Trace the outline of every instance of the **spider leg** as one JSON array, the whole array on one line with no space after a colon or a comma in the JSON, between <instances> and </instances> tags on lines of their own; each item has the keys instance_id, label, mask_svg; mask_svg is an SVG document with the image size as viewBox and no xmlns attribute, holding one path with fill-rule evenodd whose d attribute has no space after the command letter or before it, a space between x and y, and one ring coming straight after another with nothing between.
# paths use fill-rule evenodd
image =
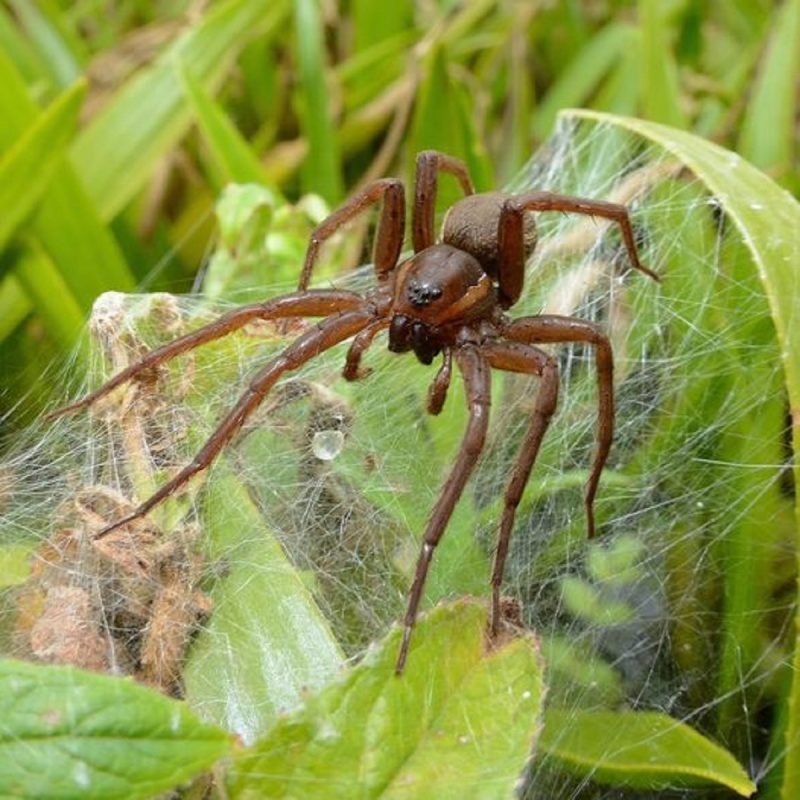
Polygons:
<instances>
[{"instance_id":1,"label":"spider leg","mask_svg":"<svg viewBox=\"0 0 800 800\"><path fill-rule=\"evenodd\" d=\"M362 330L354 339L347 353L345 366L341 375L348 381L353 381L365 377L370 373L370 368L361 371L360 366L362 355L369 347L378 333L388 327L390 323L389 318L382 318Z\"/></svg>"},{"instance_id":2,"label":"spider leg","mask_svg":"<svg viewBox=\"0 0 800 800\"><path fill-rule=\"evenodd\" d=\"M452 370L452 350L446 347L443 352L443 360L442 364L429 388L427 408L429 414L434 415L438 415L441 411L445 402L450 383Z\"/></svg>"},{"instance_id":3,"label":"spider leg","mask_svg":"<svg viewBox=\"0 0 800 800\"><path fill-rule=\"evenodd\" d=\"M524 275L525 252L523 232L523 218L525 213L531 211L560 211L580 214L607 219L619 225L627 252L632 266L655 280L660 281L659 275L641 264L627 209L624 205L608 202L541 191L512 196L507 199L501 212L498 227L498 245L500 259L498 279L503 296L510 300L509 306L518 299L521 292Z\"/></svg>"},{"instance_id":4,"label":"spider leg","mask_svg":"<svg viewBox=\"0 0 800 800\"><path fill-rule=\"evenodd\" d=\"M379 280L385 278L396 265L403 243L405 227L405 194L402 182L397 179L388 178L377 180L369 184L361 191L355 194L318 225L311 235L298 285L298 292L307 289L322 244L350 220L382 199L383 203L375 239L373 258L376 272Z\"/></svg>"},{"instance_id":5,"label":"spider leg","mask_svg":"<svg viewBox=\"0 0 800 800\"><path fill-rule=\"evenodd\" d=\"M409 645L431 559L467 481L477 462L484 445L489 418L490 396L490 373L487 362L473 346L466 346L456 352L457 362L464 379L466 397L470 411L469 420L456 461L446 481L426 527L405 614L403 638L396 664L396 675L402 673L408 653Z\"/></svg>"},{"instance_id":6,"label":"spider leg","mask_svg":"<svg viewBox=\"0 0 800 800\"><path fill-rule=\"evenodd\" d=\"M504 494L504 506L499 529L491 580L492 592L492 603L490 627L492 636L499 634L500 618L500 590L517 508L537 457L541 443L557 406L559 386L558 368L555 360L542 351L525 344L510 342L497 342L485 346L483 351L492 367L513 372L540 375L541 383L532 416Z\"/></svg>"},{"instance_id":7,"label":"spider leg","mask_svg":"<svg viewBox=\"0 0 800 800\"><path fill-rule=\"evenodd\" d=\"M608 338L596 324L578 319L555 315L541 315L515 320L501 331L506 338L527 343L584 342L594 345L598 387L598 405L597 446L585 490L584 499L586 513L588 538L593 538L595 534L594 503L601 473L607 459L613 439L614 415L613 358L611 346Z\"/></svg>"},{"instance_id":8,"label":"spider leg","mask_svg":"<svg viewBox=\"0 0 800 800\"><path fill-rule=\"evenodd\" d=\"M465 194L470 195L474 193L473 185L466 166L462 160L434 150L428 150L418 153L416 160L415 192L412 219L412 238L414 251L419 252L435 243L434 225L435 211L438 182L438 173L442 171L450 173L457 178Z\"/></svg>"},{"instance_id":9,"label":"spider leg","mask_svg":"<svg viewBox=\"0 0 800 800\"><path fill-rule=\"evenodd\" d=\"M333 346L357 333L374 320L376 312L366 309L341 312L322 321L301 336L257 373L244 393L233 408L228 412L191 462L129 514L100 530L94 539L102 537L117 528L140 518L189 481L194 476L208 467L227 443L231 440L254 410L260 405L279 378L285 373L296 369L311 359Z\"/></svg>"},{"instance_id":10,"label":"spider leg","mask_svg":"<svg viewBox=\"0 0 800 800\"><path fill-rule=\"evenodd\" d=\"M89 406L108 394L122 384L133 379L138 375L154 368L178 355L239 330L250 322L257 319L265 320L301 316L327 316L333 313L364 308L364 300L355 293L332 290L314 290L286 295L263 303L249 305L231 310L214 321L200 328L150 351L137 361L118 373L96 390L77 401L50 413L46 419L53 419Z\"/></svg>"}]
</instances>

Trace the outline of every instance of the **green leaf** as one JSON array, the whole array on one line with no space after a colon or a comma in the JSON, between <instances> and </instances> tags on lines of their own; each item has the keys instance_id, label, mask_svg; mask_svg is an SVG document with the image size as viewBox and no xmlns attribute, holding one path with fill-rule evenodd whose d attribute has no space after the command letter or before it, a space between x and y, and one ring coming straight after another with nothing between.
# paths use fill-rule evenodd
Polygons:
<instances>
[{"instance_id":1,"label":"green leaf","mask_svg":"<svg viewBox=\"0 0 800 800\"><path fill-rule=\"evenodd\" d=\"M660 712L564 711L548 711L545 716L545 723L540 743L541 752L570 772L604 784L642 789L713 785L725 786L748 798L757 788L731 753L686 725Z\"/></svg>"},{"instance_id":2,"label":"green leaf","mask_svg":"<svg viewBox=\"0 0 800 800\"><path fill-rule=\"evenodd\" d=\"M752 88L751 94L743 121L737 149L756 165L764 169L773 168L786 169L790 166L796 141L795 122L798 108L797 77L800 72L800 0L787 0L776 14L768 45L761 68Z\"/></svg>"},{"instance_id":3,"label":"green leaf","mask_svg":"<svg viewBox=\"0 0 800 800\"><path fill-rule=\"evenodd\" d=\"M219 85L238 50L253 34L276 30L285 16L285 3L262 0L230 0L214 7L195 28L183 36L151 67L135 75L115 96L76 140L72 148L73 161L103 219L113 219L143 186L157 162L185 133L191 123L191 115L179 73L184 67L209 92Z\"/></svg>"},{"instance_id":4,"label":"green leaf","mask_svg":"<svg viewBox=\"0 0 800 800\"><path fill-rule=\"evenodd\" d=\"M0 7L0 49L17 67L25 77L26 81L30 84L40 81L44 83L47 79L48 66L43 63L41 56L26 35L22 31L16 18L9 8L4 5Z\"/></svg>"},{"instance_id":5,"label":"green leaf","mask_svg":"<svg viewBox=\"0 0 800 800\"><path fill-rule=\"evenodd\" d=\"M199 722L183 703L172 700L132 682L66 667L40 666L8 660L0 662L0 795L5 797L66 798L145 798L174 787L205 770L230 749L228 734Z\"/></svg>"},{"instance_id":6,"label":"green leaf","mask_svg":"<svg viewBox=\"0 0 800 800\"><path fill-rule=\"evenodd\" d=\"M634 618L634 611L626 602L612 600L603 596L597 588L590 583L577 576L569 575L561 579L562 596L565 609L572 615L593 625L602 626L620 625L630 621Z\"/></svg>"},{"instance_id":7,"label":"green leaf","mask_svg":"<svg viewBox=\"0 0 800 800\"><path fill-rule=\"evenodd\" d=\"M379 647L340 681L309 700L303 710L280 720L265 739L234 762L229 788L231 798L281 797L440 798L509 798L539 731L543 686L541 661L535 641L529 637L513 640L488 653L484 650L486 611L473 601L464 601L439 607L418 621L404 675L397 677L393 670L402 631L394 629Z\"/></svg>"},{"instance_id":8,"label":"green leaf","mask_svg":"<svg viewBox=\"0 0 800 800\"><path fill-rule=\"evenodd\" d=\"M231 565L210 591L215 614L195 640L183 673L187 700L205 717L251 741L266 731L281 710L298 706L305 690L323 687L340 670L342 659L340 649L317 605L244 487L226 464L217 465L204 497L204 518L210 561L223 561Z\"/></svg>"},{"instance_id":9,"label":"green leaf","mask_svg":"<svg viewBox=\"0 0 800 800\"><path fill-rule=\"evenodd\" d=\"M29 215L44 193L61 159L62 153L76 126L78 114L85 92L85 83L79 83L59 97L11 147L0 157L0 248L4 247L15 230Z\"/></svg>"}]
</instances>

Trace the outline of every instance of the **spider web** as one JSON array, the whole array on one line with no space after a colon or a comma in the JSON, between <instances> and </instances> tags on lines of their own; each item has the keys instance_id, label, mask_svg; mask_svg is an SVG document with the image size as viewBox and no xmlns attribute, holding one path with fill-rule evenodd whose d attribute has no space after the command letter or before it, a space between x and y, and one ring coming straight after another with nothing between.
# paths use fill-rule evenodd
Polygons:
<instances>
[{"instance_id":1,"label":"spider web","mask_svg":"<svg viewBox=\"0 0 800 800\"><path fill-rule=\"evenodd\" d=\"M682 167L641 141L602 124L565 122L508 189L545 189L628 204L643 261L664 277L660 285L629 268L618 231L602 221L554 213L538 215L540 242L527 270L526 289L512 316L545 312L577 316L600 323L610 334L615 355L616 433L597 499L599 536L587 543L581 495L594 445L597 395L592 351L584 346L552 346L561 369L560 403L517 515L503 592L522 601L526 623L538 633L549 667L549 706L571 713L620 707L661 711L702 731L734 752L758 782L772 778L784 743L769 736L788 663L793 590L792 493L782 375L768 307L746 251L718 205ZM40 422L18 436L0 467L0 559L8 566L0 594L0 641L4 654L118 671L186 696L206 714L251 739L275 710L297 705L302 689L327 683L343 658L355 657L401 616L421 533L466 425L463 388L456 378L441 416L424 415L425 395L434 370L388 352L382 335L364 357L371 375L351 385L341 380L342 346L286 377L210 471L128 534L107 536L101 549L86 535L152 492L175 468L188 462L254 371L303 327L300 322L287 333L270 324L255 325L177 360L109 398L96 412ZM503 487L537 396L534 379L494 372L490 442L434 557L426 603L467 593L485 595ZM81 350L47 377L74 398L151 347L214 318L225 305L218 299L107 294L98 299ZM525 789L530 797L623 797L624 792L565 775L546 756L538 758ZM248 670L269 681L273 695L250 710L242 700ZM372 278L367 268L334 279L340 288L364 288ZM287 654L274 650L292 631L303 646ZM270 287L270 297L292 289L289 284ZM673 796L710 796L687 788Z\"/></svg>"}]
</instances>

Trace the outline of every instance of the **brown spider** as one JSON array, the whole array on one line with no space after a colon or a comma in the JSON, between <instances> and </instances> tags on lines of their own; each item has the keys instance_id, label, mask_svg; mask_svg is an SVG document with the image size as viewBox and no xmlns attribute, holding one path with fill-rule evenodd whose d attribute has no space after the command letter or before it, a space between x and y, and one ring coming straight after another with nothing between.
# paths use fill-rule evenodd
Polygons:
<instances>
[{"instance_id":1,"label":"brown spider","mask_svg":"<svg viewBox=\"0 0 800 800\"><path fill-rule=\"evenodd\" d=\"M585 342L595 346L599 393L597 447L584 495L589 537L594 535L593 501L613 437L613 361L609 340L596 324L569 317L542 314L513 320L503 312L517 302L523 287L525 263L537 243L536 225L528 212L554 210L607 218L619 225L632 266L658 281L658 276L640 263L626 207L619 204L543 192L514 195L497 192L476 194L464 162L436 151L423 151L417 157L412 222L413 255L398 265L405 231L405 193L402 181L388 178L371 183L323 221L312 233L297 292L232 310L210 324L155 349L80 400L55 412L55 416L87 407L123 383L144 374L173 357L239 329L251 321L298 317L325 317L256 373L245 392L190 463L133 511L100 531L98 537L141 517L210 465L283 375L352 336L342 376L351 381L363 377L359 361L377 333L388 328L388 348L395 353L413 351L421 363L429 365L440 352L443 361L430 387L427 409L432 415L441 412L450 382L453 356L463 376L470 417L454 466L433 509L425 531L410 592L396 671L402 673L430 561L484 445L489 417L491 368L540 376L541 383L530 422L506 488L492 574L491 635L497 636L501 619L500 588L516 510L557 402L559 381L556 360L533 344L559 342ZM307 288L322 243L347 221L382 200L374 251L377 286L362 295L349 291ZM444 221L441 244L434 240L435 201L440 170L456 176L466 196L450 208Z\"/></svg>"}]
</instances>

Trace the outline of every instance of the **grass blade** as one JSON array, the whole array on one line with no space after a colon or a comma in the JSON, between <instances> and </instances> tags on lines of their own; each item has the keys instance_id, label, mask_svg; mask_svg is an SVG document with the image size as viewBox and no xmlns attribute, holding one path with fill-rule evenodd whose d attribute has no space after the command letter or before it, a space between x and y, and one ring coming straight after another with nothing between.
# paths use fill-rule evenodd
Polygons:
<instances>
[{"instance_id":1,"label":"grass blade","mask_svg":"<svg viewBox=\"0 0 800 800\"><path fill-rule=\"evenodd\" d=\"M343 184L341 162L337 131L331 118L323 57L324 50L321 13L318 0L294 0L294 13L297 43L297 49L301 94L299 98L301 126L308 143L308 155L304 162L302 171L304 191L317 191L331 205L335 205L343 197Z\"/></svg>"},{"instance_id":2,"label":"grass blade","mask_svg":"<svg viewBox=\"0 0 800 800\"><path fill-rule=\"evenodd\" d=\"M57 269L38 242L32 241L15 266L14 273L27 296L33 304L34 309L40 316L55 341L66 351L77 338L84 324L84 314L81 307Z\"/></svg>"},{"instance_id":3,"label":"grass blade","mask_svg":"<svg viewBox=\"0 0 800 800\"><path fill-rule=\"evenodd\" d=\"M0 248L4 248L9 239L16 229L29 215L44 193L61 159L62 153L76 127L78 115L85 92L85 84L79 83L59 97L36 121L31 127L0 159ZM30 180L32 175L36 176L36 180Z\"/></svg>"},{"instance_id":4,"label":"grass blade","mask_svg":"<svg viewBox=\"0 0 800 800\"><path fill-rule=\"evenodd\" d=\"M64 158L57 168L50 185L31 224L32 234L40 241L83 310L87 311L96 297L107 289L132 290L135 282L112 234L99 218L80 181ZM33 124L40 111L28 95L23 80L13 65L0 50L0 118L5 122L0 127L0 148L9 146L27 125Z\"/></svg>"},{"instance_id":5,"label":"grass blade","mask_svg":"<svg viewBox=\"0 0 800 800\"><path fill-rule=\"evenodd\" d=\"M238 50L256 33L275 32L285 15L285 3L262 0L230 0L213 8L195 29L191 30L178 40L155 65L132 78L75 141L71 153L76 170L80 173L102 219L109 220L118 214L148 180L155 164L184 135L191 123L191 115L178 69L185 67L206 90L213 90L221 81Z\"/></svg>"},{"instance_id":6,"label":"grass blade","mask_svg":"<svg viewBox=\"0 0 800 800\"><path fill-rule=\"evenodd\" d=\"M228 182L267 184L267 176L256 155L232 123L224 111L205 90L200 82L194 79L188 71L184 69L180 73L191 109L207 143L214 166L221 177L221 183L216 188L220 191ZM271 189L272 193L277 197L277 190Z\"/></svg>"},{"instance_id":7,"label":"grass blade","mask_svg":"<svg viewBox=\"0 0 800 800\"><path fill-rule=\"evenodd\" d=\"M777 14L769 36L769 42L743 120L737 149L747 158L759 167L782 174L790 168L796 140L795 123L798 108L797 77L800 72L800 0L787 0Z\"/></svg>"},{"instance_id":8,"label":"grass blade","mask_svg":"<svg viewBox=\"0 0 800 800\"><path fill-rule=\"evenodd\" d=\"M67 43L52 23L36 4L23 0L12 0L11 5L20 22L39 55L43 66L48 70L56 87L65 88L80 78L82 74L81 65Z\"/></svg>"},{"instance_id":9,"label":"grass blade","mask_svg":"<svg viewBox=\"0 0 800 800\"><path fill-rule=\"evenodd\" d=\"M655 0L640 0L638 5L641 31L640 65L641 85L640 103L644 115L652 120L682 128L688 127L688 121L680 106L680 89L678 83L677 66L673 52L668 42L664 6Z\"/></svg>"},{"instance_id":10,"label":"grass blade","mask_svg":"<svg viewBox=\"0 0 800 800\"><path fill-rule=\"evenodd\" d=\"M33 309L32 305L24 290L14 275L8 275L0 283L0 343L12 334L17 327Z\"/></svg>"},{"instance_id":11,"label":"grass blade","mask_svg":"<svg viewBox=\"0 0 800 800\"><path fill-rule=\"evenodd\" d=\"M595 34L579 52L575 59L563 70L544 97L535 113L533 121L533 130L536 136L542 140L551 132L557 113L564 107L584 105L594 89L602 80L629 45L633 30L627 25L615 22L607 25Z\"/></svg>"}]
</instances>

